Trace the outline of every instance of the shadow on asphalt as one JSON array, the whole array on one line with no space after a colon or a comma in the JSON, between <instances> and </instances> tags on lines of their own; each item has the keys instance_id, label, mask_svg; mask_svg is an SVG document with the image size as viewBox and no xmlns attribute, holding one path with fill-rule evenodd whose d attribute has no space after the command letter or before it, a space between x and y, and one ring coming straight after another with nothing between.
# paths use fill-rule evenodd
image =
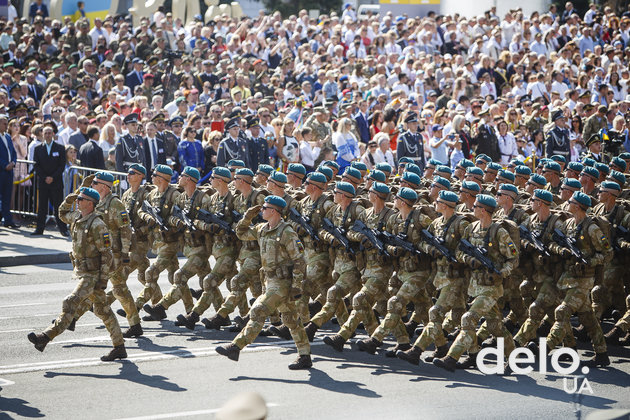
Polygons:
<instances>
[{"instance_id":1,"label":"shadow on asphalt","mask_svg":"<svg viewBox=\"0 0 630 420\"><path fill-rule=\"evenodd\" d=\"M167 377L159 375L147 375L140 372L138 366L132 362L126 361L120 362L120 372L116 375L94 374L83 373L55 372L47 371L44 375L45 378L54 378L59 376L72 377L81 377L99 379L115 379L124 380L153 388L174 392L182 392L188 389L181 387L177 384L169 381Z\"/></svg>"},{"instance_id":2,"label":"shadow on asphalt","mask_svg":"<svg viewBox=\"0 0 630 420\"><path fill-rule=\"evenodd\" d=\"M0 393L0 405L2 412L0 412L0 420L6 419L10 419L13 417L6 413L13 413L17 416L25 417L30 418L34 418L45 417L45 415L37 408L29 406L29 402L19 398L4 398Z\"/></svg>"}]
</instances>

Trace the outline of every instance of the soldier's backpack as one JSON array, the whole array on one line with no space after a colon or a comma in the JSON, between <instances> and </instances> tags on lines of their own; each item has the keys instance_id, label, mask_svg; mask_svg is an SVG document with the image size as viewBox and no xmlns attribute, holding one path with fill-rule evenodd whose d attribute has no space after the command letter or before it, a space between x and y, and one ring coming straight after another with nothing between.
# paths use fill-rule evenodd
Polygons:
<instances>
[{"instance_id":1,"label":"soldier's backpack","mask_svg":"<svg viewBox=\"0 0 630 420\"><path fill-rule=\"evenodd\" d=\"M514 221L507 219L501 219L494 222L490 227L489 232L489 236L491 240L495 240L499 228L503 228L507 231L509 235L512 243L508 245L513 255L517 255L520 251L520 233L518 225Z\"/></svg>"}]
</instances>

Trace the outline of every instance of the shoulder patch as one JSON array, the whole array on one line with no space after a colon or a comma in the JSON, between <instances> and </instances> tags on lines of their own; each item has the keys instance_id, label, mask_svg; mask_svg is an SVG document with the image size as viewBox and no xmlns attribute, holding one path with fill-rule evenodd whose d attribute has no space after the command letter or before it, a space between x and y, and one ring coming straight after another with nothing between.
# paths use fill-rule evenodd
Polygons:
<instances>
[{"instance_id":1,"label":"shoulder patch","mask_svg":"<svg viewBox=\"0 0 630 420\"><path fill-rule=\"evenodd\" d=\"M610 249L610 244L607 237L604 235L603 234L600 238L600 241L602 245L606 250Z\"/></svg>"},{"instance_id":2,"label":"shoulder patch","mask_svg":"<svg viewBox=\"0 0 630 420\"><path fill-rule=\"evenodd\" d=\"M299 239L298 239L294 242L296 242L296 246L297 246L300 252L304 252L304 246L301 240Z\"/></svg>"},{"instance_id":3,"label":"shoulder patch","mask_svg":"<svg viewBox=\"0 0 630 420\"><path fill-rule=\"evenodd\" d=\"M513 242L511 241L507 244L510 251L513 256L517 254L517 250Z\"/></svg>"},{"instance_id":4,"label":"shoulder patch","mask_svg":"<svg viewBox=\"0 0 630 420\"><path fill-rule=\"evenodd\" d=\"M120 212L120 213L123 223L128 224L129 222L129 218L128 214L126 210L124 210Z\"/></svg>"},{"instance_id":5,"label":"shoulder patch","mask_svg":"<svg viewBox=\"0 0 630 420\"><path fill-rule=\"evenodd\" d=\"M111 245L110 237L109 233L104 233L103 236L104 243L106 247L110 247Z\"/></svg>"}]
</instances>

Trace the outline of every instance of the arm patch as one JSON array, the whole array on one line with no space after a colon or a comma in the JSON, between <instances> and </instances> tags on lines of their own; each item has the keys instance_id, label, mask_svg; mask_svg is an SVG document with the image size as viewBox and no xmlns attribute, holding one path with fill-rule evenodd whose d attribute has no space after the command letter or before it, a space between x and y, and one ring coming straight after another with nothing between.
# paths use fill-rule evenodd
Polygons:
<instances>
[{"instance_id":1,"label":"arm patch","mask_svg":"<svg viewBox=\"0 0 630 420\"><path fill-rule=\"evenodd\" d=\"M304 246L301 240L298 239L294 242L296 242L296 245L299 251L303 253L304 251Z\"/></svg>"},{"instance_id":2,"label":"arm patch","mask_svg":"<svg viewBox=\"0 0 630 420\"><path fill-rule=\"evenodd\" d=\"M111 243L109 233L104 233L103 236L104 243L106 247L110 247L111 245Z\"/></svg>"},{"instance_id":3,"label":"arm patch","mask_svg":"<svg viewBox=\"0 0 630 420\"><path fill-rule=\"evenodd\" d=\"M128 214L126 210L124 210L120 212L120 213L122 220L123 224L129 224L129 218Z\"/></svg>"}]
</instances>

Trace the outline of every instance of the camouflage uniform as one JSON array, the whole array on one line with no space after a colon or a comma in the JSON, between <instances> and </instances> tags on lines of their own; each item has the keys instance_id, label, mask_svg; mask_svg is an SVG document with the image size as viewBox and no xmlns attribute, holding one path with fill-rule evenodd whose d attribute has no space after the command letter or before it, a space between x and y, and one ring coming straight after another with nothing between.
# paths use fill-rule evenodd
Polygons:
<instances>
[{"instance_id":1,"label":"camouflage uniform","mask_svg":"<svg viewBox=\"0 0 630 420\"><path fill-rule=\"evenodd\" d=\"M593 347L596 353L606 352L607 348L601 326L595 317L591 306L590 292L593 287L596 267L604 263L612 250L607 238L597 224L588 217L578 224L574 218L567 220L561 230L569 237L575 238L577 247L579 248L587 262L584 266L578 266L573 257L565 260L564 270L558 282L558 288L564 296L562 302L554 311L555 321L547 338L549 350L563 342L565 336L573 335L570 320L571 315L577 312L580 321L585 328L593 343ZM550 246L555 253L561 253L561 247L555 243Z\"/></svg>"},{"instance_id":2,"label":"camouflage uniform","mask_svg":"<svg viewBox=\"0 0 630 420\"><path fill-rule=\"evenodd\" d=\"M502 323L502 316L497 304L498 299L503 295L502 278L509 276L518 262L518 252L507 231L501 227L495 228L496 233L491 237L492 224L488 229L482 228L480 220L470 224L466 229L462 237L469 240L472 245L485 247L488 251L488 256L494 264L497 269L501 271L501 275L490 274L485 267L472 270L468 287L468 295L474 298L469 310L462 316L461 323L462 329L448 352L448 356L458 360L466 349L471 354L477 353L480 349L476 339L475 330L481 317L485 317L489 332L496 337L505 337L505 354L509 355L515 346L511 335ZM456 258L463 263L469 264L473 259L458 248Z\"/></svg>"},{"instance_id":3,"label":"camouflage uniform","mask_svg":"<svg viewBox=\"0 0 630 420\"><path fill-rule=\"evenodd\" d=\"M275 228L270 228L268 223L260 223L254 226L250 226L250 220L244 219L239 222L236 228L238 238L243 241L257 241L260 248L262 268L265 274L266 289L263 295L257 298L250 311L250 319L245 327L232 342L240 349L253 342L262 329L266 317L276 310L281 311L282 321L289 329L292 337L296 344L299 355L310 355L310 345L303 326L298 320L295 304L290 295L292 289L299 289L302 283L305 269L304 250L303 246L297 235L288 223L281 221Z\"/></svg>"},{"instance_id":4,"label":"camouflage uniform","mask_svg":"<svg viewBox=\"0 0 630 420\"><path fill-rule=\"evenodd\" d=\"M77 310L81 307L85 299L91 301L94 309L94 314L102 320L108 330L114 346L124 345L124 339L118 322L106 299L105 290L107 283L107 279L113 264L113 258L109 233L105 224L95 211L83 218L80 212L71 210L77 195L72 193L64 200L59 209L59 217L65 223L69 224L72 237L73 250L71 255L74 268L74 275L79 281L72 293L65 298L62 305L62 312L52 325L45 330L44 334L51 340L63 332L71 323Z\"/></svg>"},{"instance_id":5,"label":"camouflage uniform","mask_svg":"<svg viewBox=\"0 0 630 420\"><path fill-rule=\"evenodd\" d=\"M327 137L329 137L328 141L322 145L326 147L332 148L332 126L327 122L321 123L314 117L310 117L307 121L305 125L307 127L311 127L313 135L312 141L318 141L323 140Z\"/></svg>"},{"instance_id":6,"label":"camouflage uniform","mask_svg":"<svg viewBox=\"0 0 630 420\"><path fill-rule=\"evenodd\" d=\"M588 141L593 134L597 134L601 129L606 128L608 125L605 117L600 116L598 113L594 113L594 114L587 118L584 124L582 135L583 141Z\"/></svg>"}]
</instances>

